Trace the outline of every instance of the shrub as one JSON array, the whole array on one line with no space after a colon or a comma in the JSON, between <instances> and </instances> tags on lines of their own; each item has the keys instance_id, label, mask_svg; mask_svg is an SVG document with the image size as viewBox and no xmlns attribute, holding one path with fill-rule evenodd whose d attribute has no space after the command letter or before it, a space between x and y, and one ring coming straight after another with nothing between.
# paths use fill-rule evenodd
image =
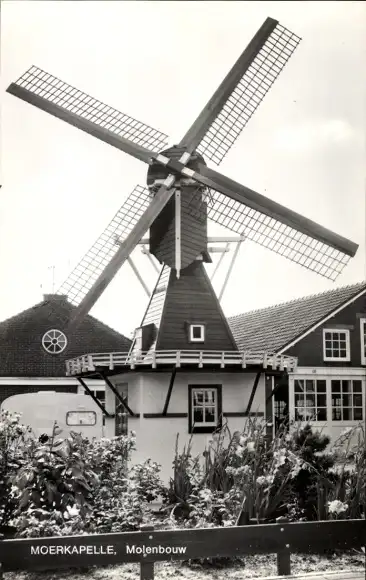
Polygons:
<instances>
[{"instance_id":1,"label":"shrub","mask_svg":"<svg viewBox=\"0 0 366 580\"><path fill-rule=\"evenodd\" d=\"M330 513L326 506L328 501L350 501L349 517L360 517L360 505L364 505L365 459L364 447L360 444L346 454L348 462L353 457L357 467L351 474L343 469L340 475L334 468L339 459L335 449L329 449L329 438L312 429L310 425L292 425L290 434L284 426L270 442L266 435L266 424L258 419L249 419L241 433L237 432L232 435L226 425L212 437L207 449L199 456L193 458L191 440L179 454L177 445L174 463L174 476L171 480L165 507L181 525L196 526L233 525L239 520L254 518L258 521L272 521L281 516L286 516L290 521L309 520L329 517L336 504L332 504Z\"/></svg>"},{"instance_id":2,"label":"shrub","mask_svg":"<svg viewBox=\"0 0 366 580\"><path fill-rule=\"evenodd\" d=\"M21 537L35 537L89 533L104 533L138 529L139 525L146 519L148 503L164 492L159 476L159 466L150 460L129 469L128 462L131 452L136 446L134 434L95 441L91 441L74 432L66 439L60 439L61 431L55 424L51 437L37 439L30 437L24 441L15 471L9 476L10 494L15 507L13 517L9 523L17 527L17 535Z\"/></svg>"},{"instance_id":3,"label":"shrub","mask_svg":"<svg viewBox=\"0 0 366 580\"><path fill-rule=\"evenodd\" d=\"M335 463L331 470L331 479L322 495L326 505L322 506L327 515L333 519L338 518L348 518L355 519L365 517L366 503L366 461L365 430L364 425L360 424L352 428L346 429L335 442L332 448L335 459Z\"/></svg>"},{"instance_id":4,"label":"shrub","mask_svg":"<svg viewBox=\"0 0 366 580\"><path fill-rule=\"evenodd\" d=\"M16 502L11 493L12 486L11 477L21 466L26 436L31 430L20 423L20 414L12 414L6 411L1 411L0 416L0 526L3 528L12 516L16 508Z\"/></svg>"},{"instance_id":5,"label":"shrub","mask_svg":"<svg viewBox=\"0 0 366 580\"><path fill-rule=\"evenodd\" d=\"M68 439L59 439L62 430L55 424L51 436L46 442L42 439L29 438L24 446L20 469L9 478L12 484L12 498L17 504L12 523L18 528L18 535L23 536L31 535L42 530L46 533L47 525L52 521L54 525L60 525L70 519L70 514L77 515L82 519L91 507L88 502L92 497L92 485L97 483L96 474L91 470L85 458L89 442L80 435L72 432Z\"/></svg>"},{"instance_id":6,"label":"shrub","mask_svg":"<svg viewBox=\"0 0 366 580\"><path fill-rule=\"evenodd\" d=\"M137 530L149 512L148 504L159 496L163 489L159 476L160 466L149 459L143 463L135 465L128 470L128 462L131 452L137 446L134 435L130 437L123 436L110 439L103 439L94 443L89 452L91 464L98 475L98 485L93 489L92 508L85 518L85 530L89 533L97 532L102 533L117 532L129 530Z\"/></svg>"}]
</instances>

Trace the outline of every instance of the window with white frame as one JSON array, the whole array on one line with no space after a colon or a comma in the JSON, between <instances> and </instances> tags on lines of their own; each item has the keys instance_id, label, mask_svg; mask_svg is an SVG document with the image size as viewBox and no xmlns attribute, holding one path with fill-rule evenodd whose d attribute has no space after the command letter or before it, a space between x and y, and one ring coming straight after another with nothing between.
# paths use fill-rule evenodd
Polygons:
<instances>
[{"instance_id":1,"label":"window with white frame","mask_svg":"<svg viewBox=\"0 0 366 580\"><path fill-rule=\"evenodd\" d=\"M326 380L320 379L296 379L294 382L294 394L295 420L304 421L327 421Z\"/></svg>"},{"instance_id":2,"label":"window with white frame","mask_svg":"<svg viewBox=\"0 0 366 580\"><path fill-rule=\"evenodd\" d=\"M363 404L362 381L349 379L345 380L335 379L331 381L331 394L332 416L332 421L363 421Z\"/></svg>"},{"instance_id":3,"label":"window with white frame","mask_svg":"<svg viewBox=\"0 0 366 580\"><path fill-rule=\"evenodd\" d=\"M360 321L360 332L361 352L361 363L362 365L366 365L366 318L361 318Z\"/></svg>"},{"instance_id":4,"label":"window with white frame","mask_svg":"<svg viewBox=\"0 0 366 580\"><path fill-rule=\"evenodd\" d=\"M204 342L205 338L205 326L202 324L191 324L189 327L189 340L192 342Z\"/></svg>"},{"instance_id":5,"label":"window with white frame","mask_svg":"<svg viewBox=\"0 0 366 580\"><path fill-rule=\"evenodd\" d=\"M221 390L219 386L190 386L189 390L190 404L189 412L190 432L193 430L204 430L207 432L213 431L219 427L221 411Z\"/></svg>"},{"instance_id":6,"label":"window with white frame","mask_svg":"<svg viewBox=\"0 0 366 580\"><path fill-rule=\"evenodd\" d=\"M323 355L324 361L350 361L350 335L349 330L337 329L323 329Z\"/></svg>"}]
</instances>

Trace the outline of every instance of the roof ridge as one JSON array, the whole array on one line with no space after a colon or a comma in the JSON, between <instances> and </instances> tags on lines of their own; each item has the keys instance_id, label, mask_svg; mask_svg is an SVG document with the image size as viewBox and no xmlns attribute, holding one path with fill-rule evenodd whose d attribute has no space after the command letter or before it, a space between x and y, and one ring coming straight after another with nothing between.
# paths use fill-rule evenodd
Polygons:
<instances>
[{"instance_id":1,"label":"roof ridge","mask_svg":"<svg viewBox=\"0 0 366 580\"><path fill-rule=\"evenodd\" d=\"M342 291L353 287L355 288L359 286L366 286L366 280L358 283L346 285L321 292L293 299L289 301L283 302L249 311L247 311L228 317L228 320L232 321L233 319L238 318L242 316L266 311L277 308L280 306L286 306L294 303L299 302L324 295L333 293L337 291Z\"/></svg>"},{"instance_id":2,"label":"roof ridge","mask_svg":"<svg viewBox=\"0 0 366 580\"><path fill-rule=\"evenodd\" d=\"M43 305L44 301L43 299L42 301L37 303L32 306L26 308L20 312L17 313L1 321L0 322L0 326L6 323L11 321L11 320L20 316L24 314L33 310L35 310Z\"/></svg>"}]
</instances>

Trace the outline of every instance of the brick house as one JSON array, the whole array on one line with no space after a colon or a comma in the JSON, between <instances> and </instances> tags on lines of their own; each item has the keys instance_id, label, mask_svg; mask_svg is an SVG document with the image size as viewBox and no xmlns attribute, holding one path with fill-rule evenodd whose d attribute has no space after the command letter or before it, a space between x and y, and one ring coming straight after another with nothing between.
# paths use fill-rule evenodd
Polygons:
<instances>
[{"instance_id":1,"label":"brick house","mask_svg":"<svg viewBox=\"0 0 366 580\"><path fill-rule=\"evenodd\" d=\"M42 391L49 391L77 393L85 392L75 377L67 377L65 361L71 357L78 356L90 351L121 350L129 350L131 341L92 316L88 315L69 344L59 325L60 311L64 317L76 307L67 301L67 296L56 295L45 295L43 301L0 323L0 404L8 397L17 394ZM105 397L104 380L93 381L93 389L98 398L103 401Z\"/></svg>"}]
</instances>

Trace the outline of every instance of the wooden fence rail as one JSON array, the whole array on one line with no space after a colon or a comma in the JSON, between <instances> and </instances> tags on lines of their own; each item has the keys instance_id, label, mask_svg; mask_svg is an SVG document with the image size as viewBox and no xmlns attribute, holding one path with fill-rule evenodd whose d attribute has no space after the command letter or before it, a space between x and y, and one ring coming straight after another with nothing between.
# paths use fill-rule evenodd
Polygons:
<instances>
[{"instance_id":1,"label":"wooden fence rail","mask_svg":"<svg viewBox=\"0 0 366 580\"><path fill-rule=\"evenodd\" d=\"M154 531L152 527L142 527L141 531L120 533L55 537L31 539L8 539L0 541L0 560L3 571L25 570L29 571L58 569L76 567L101 566L126 563L139 563L141 568L141 580L154 580L154 562L162 561L237 556L276 553L277 557L278 575L291 575L290 554L296 552L322 552L326 550L360 548L366 545L366 520L342 520L333 521L265 524L220 528Z\"/></svg>"}]
</instances>

